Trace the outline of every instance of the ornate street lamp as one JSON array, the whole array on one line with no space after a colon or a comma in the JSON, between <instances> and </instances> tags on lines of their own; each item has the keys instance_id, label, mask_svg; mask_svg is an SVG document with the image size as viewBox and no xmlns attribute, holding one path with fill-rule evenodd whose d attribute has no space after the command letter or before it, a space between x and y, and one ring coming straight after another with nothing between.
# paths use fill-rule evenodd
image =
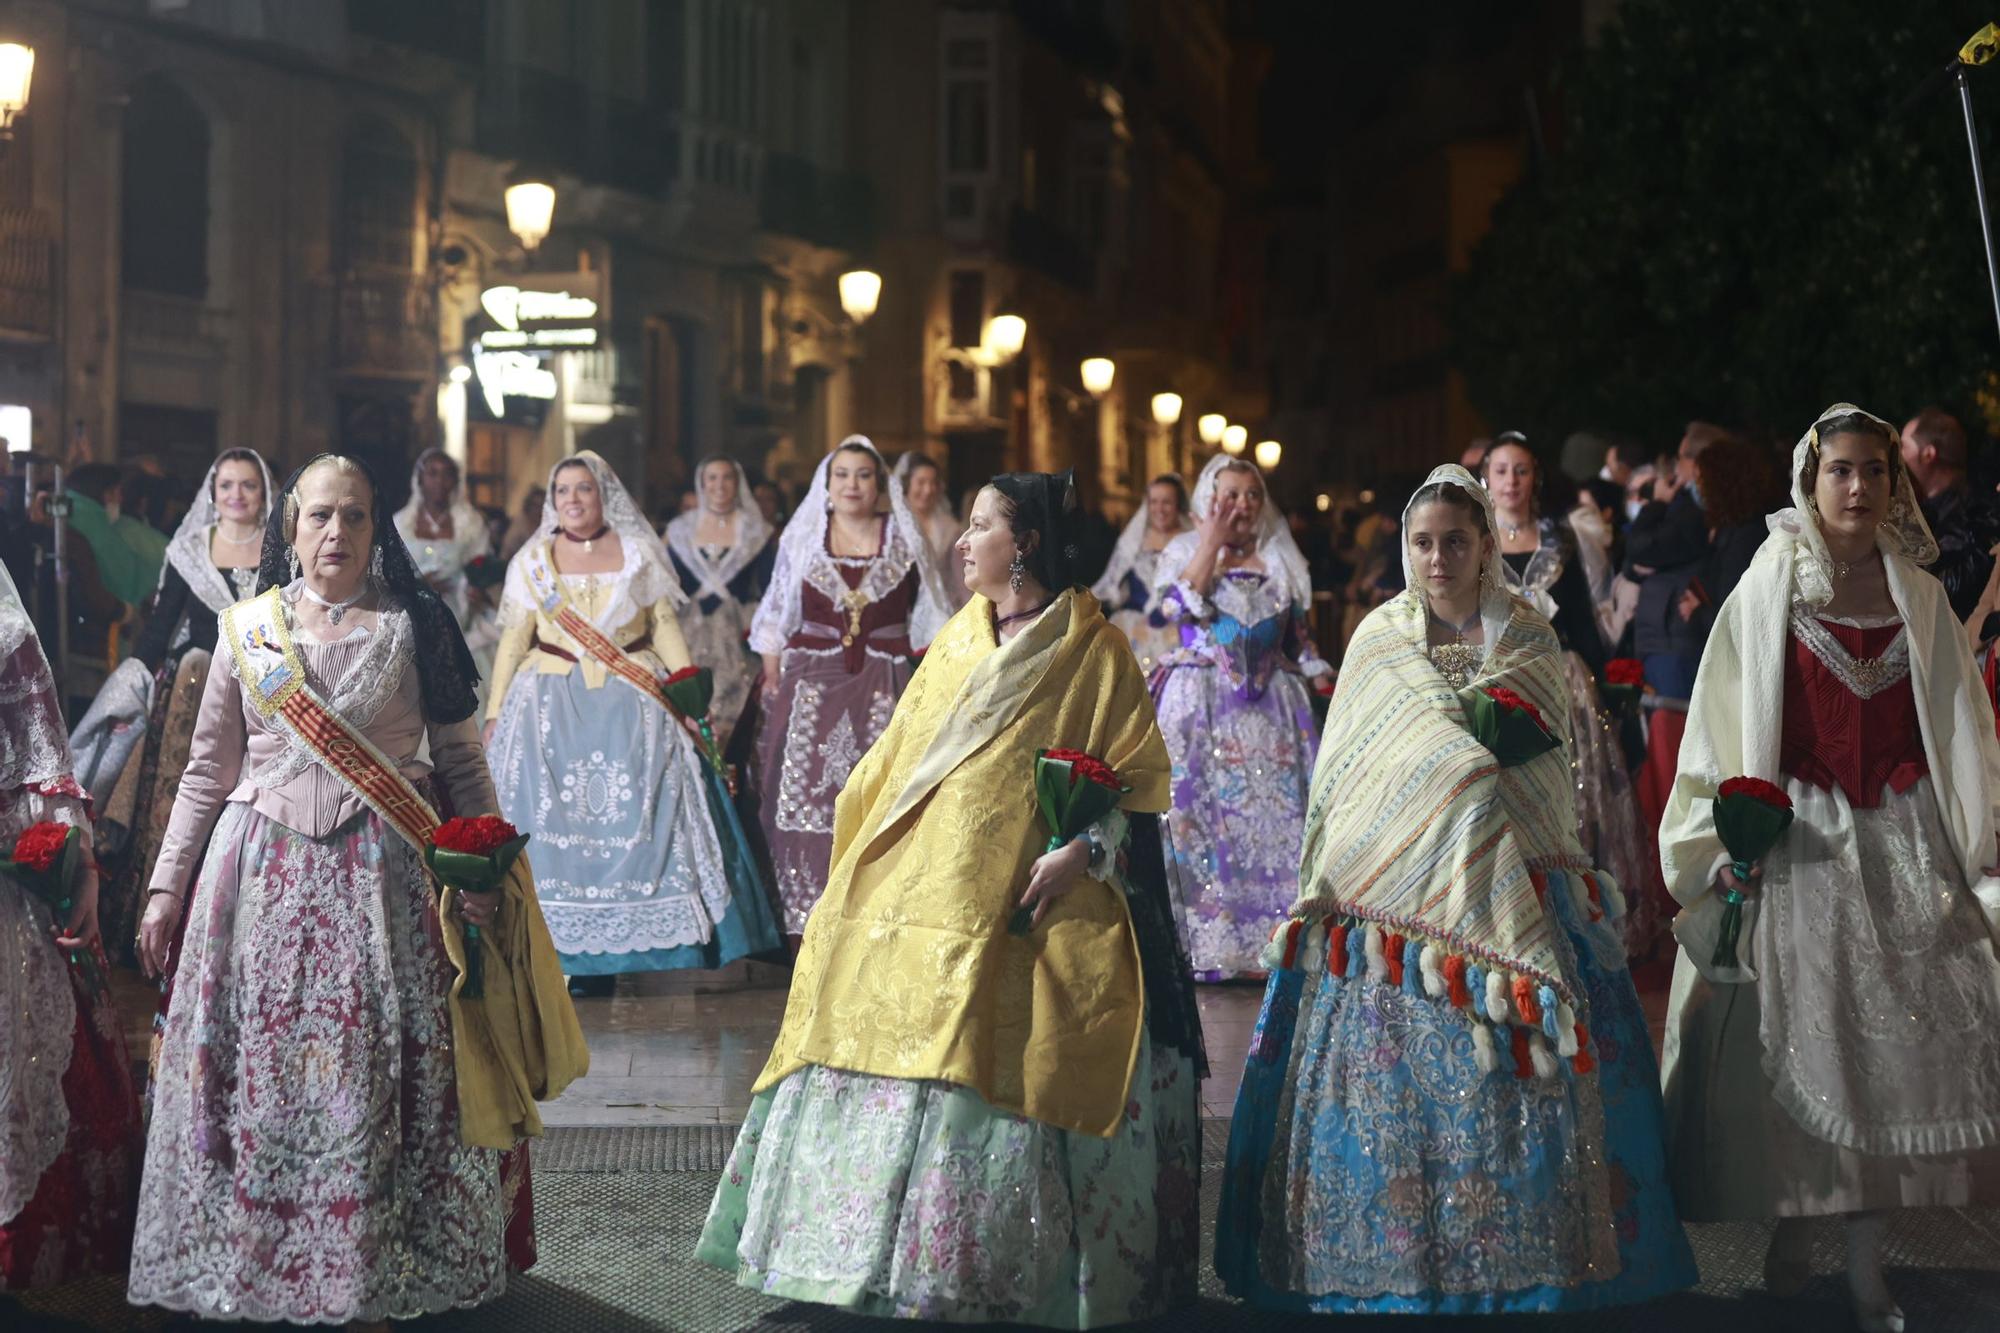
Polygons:
<instances>
[{"instance_id":1,"label":"ornate street lamp","mask_svg":"<svg viewBox=\"0 0 2000 1333\"><path fill-rule=\"evenodd\" d=\"M882 277L876 272L857 268L841 274L838 280L839 297L842 308L852 322L858 326L865 323L877 310L882 287Z\"/></svg>"},{"instance_id":2,"label":"ornate street lamp","mask_svg":"<svg viewBox=\"0 0 2000 1333\"><path fill-rule=\"evenodd\" d=\"M1092 357L1084 360L1080 367L1080 375L1085 390L1094 397L1101 399L1112 389L1117 368L1111 359L1102 357Z\"/></svg>"},{"instance_id":3,"label":"ornate street lamp","mask_svg":"<svg viewBox=\"0 0 2000 1333\"><path fill-rule=\"evenodd\" d=\"M554 187L538 174L520 173L511 180L505 191L504 198L509 229L519 240L526 251L533 252L550 232L556 195Z\"/></svg>"},{"instance_id":4,"label":"ornate street lamp","mask_svg":"<svg viewBox=\"0 0 2000 1333\"><path fill-rule=\"evenodd\" d=\"M28 107L35 57L34 48L18 43L0 43L0 143L14 138L14 121Z\"/></svg>"}]
</instances>

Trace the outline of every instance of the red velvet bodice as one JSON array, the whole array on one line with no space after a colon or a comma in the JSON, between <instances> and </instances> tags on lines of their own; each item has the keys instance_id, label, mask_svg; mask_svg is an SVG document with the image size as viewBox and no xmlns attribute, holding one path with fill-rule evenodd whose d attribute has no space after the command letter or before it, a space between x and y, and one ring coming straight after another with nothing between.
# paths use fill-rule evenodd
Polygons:
<instances>
[{"instance_id":1,"label":"red velvet bodice","mask_svg":"<svg viewBox=\"0 0 2000 1333\"><path fill-rule=\"evenodd\" d=\"M1830 792L1838 785L1854 808L1877 808L1885 788L1901 794L1929 772L1905 651L1897 644L1902 625L1861 628L1820 620L1814 623L1838 645L1838 653L1822 641L1822 651L1834 654L1838 670L1806 643L1796 622L1788 642L1780 765L1785 774Z\"/></svg>"}]
</instances>

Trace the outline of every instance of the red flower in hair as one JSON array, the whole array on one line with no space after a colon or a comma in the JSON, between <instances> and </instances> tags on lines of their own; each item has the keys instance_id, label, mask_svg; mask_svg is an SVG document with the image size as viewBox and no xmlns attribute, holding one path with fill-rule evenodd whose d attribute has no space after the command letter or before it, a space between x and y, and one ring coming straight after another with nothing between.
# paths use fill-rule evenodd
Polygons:
<instances>
[{"instance_id":1,"label":"red flower in hair","mask_svg":"<svg viewBox=\"0 0 2000 1333\"><path fill-rule=\"evenodd\" d=\"M1739 776L1723 782L1718 789L1718 797L1745 796L1777 809L1792 810L1792 801L1788 794L1782 789L1766 780L1747 776Z\"/></svg>"},{"instance_id":2,"label":"red flower in hair","mask_svg":"<svg viewBox=\"0 0 2000 1333\"><path fill-rule=\"evenodd\" d=\"M1641 687L1644 683L1644 672L1643 665L1639 660L1630 658L1615 658L1607 662L1604 671L1606 681L1611 684L1635 687Z\"/></svg>"},{"instance_id":3,"label":"red flower in hair","mask_svg":"<svg viewBox=\"0 0 2000 1333\"><path fill-rule=\"evenodd\" d=\"M471 818L454 818L441 825L433 836L433 844L443 850L483 856L488 855L520 835L515 826L498 816L485 815Z\"/></svg>"},{"instance_id":4,"label":"red flower in hair","mask_svg":"<svg viewBox=\"0 0 2000 1333\"><path fill-rule=\"evenodd\" d=\"M1503 687L1485 687L1483 692L1497 704L1508 710L1523 712L1546 731L1546 724L1538 708L1514 692Z\"/></svg>"},{"instance_id":5,"label":"red flower in hair","mask_svg":"<svg viewBox=\"0 0 2000 1333\"><path fill-rule=\"evenodd\" d=\"M42 873L49 872L63 852L69 835L69 826L53 822L45 821L33 825L19 835L13 847L12 858L16 863Z\"/></svg>"},{"instance_id":6,"label":"red flower in hair","mask_svg":"<svg viewBox=\"0 0 2000 1333\"><path fill-rule=\"evenodd\" d=\"M1071 767L1072 782L1085 779L1114 790L1123 790L1114 769L1095 757L1081 751L1066 749L1054 749L1043 752L1042 757L1051 761L1068 763Z\"/></svg>"}]
</instances>

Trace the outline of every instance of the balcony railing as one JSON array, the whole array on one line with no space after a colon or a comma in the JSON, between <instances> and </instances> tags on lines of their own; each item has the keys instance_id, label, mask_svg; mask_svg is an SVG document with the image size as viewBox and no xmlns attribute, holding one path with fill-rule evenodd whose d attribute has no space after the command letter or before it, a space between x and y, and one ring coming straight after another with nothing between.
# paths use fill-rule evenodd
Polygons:
<instances>
[{"instance_id":1,"label":"balcony railing","mask_svg":"<svg viewBox=\"0 0 2000 1333\"><path fill-rule=\"evenodd\" d=\"M122 335L126 342L157 350L197 356L220 353L228 335L231 318L229 311L210 308L198 298L126 288L122 293L121 312Z\"/></svg>"},{"instance_id":2,"label":"balcony railing","mask_svg":"<svg viewBox=\"0 0 2000 1333\"><path fill-rule=\"evenodd\" d=\"M0 330L41 338L54 336L54 295L53 278L55 243L52 219L38 209L0 209Z\"/></svg>"}]
</instances>

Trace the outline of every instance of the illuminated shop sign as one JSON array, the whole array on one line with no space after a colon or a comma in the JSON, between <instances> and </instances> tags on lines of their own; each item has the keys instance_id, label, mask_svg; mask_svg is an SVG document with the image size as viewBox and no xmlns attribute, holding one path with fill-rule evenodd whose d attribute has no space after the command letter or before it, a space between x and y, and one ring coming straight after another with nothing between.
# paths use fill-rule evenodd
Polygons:
<instances>
[{"instance_id":1,"label":"illuminated shop sign","mask_svg":"<svg viewBox=\"0 0 2000 1333\"><path fill-rule=\"evenodd\" d=\"M492 350L476 344L471 357L473 370L487 409L495 419L506 417L506 398L522 398L551 401L557 397L558 389L557 377L538 353L507 350Z\"/></svg>"},{"instance_id":2,"label":"illuminated shop sign","mask_svg":"<svg viewBox=\"0 0 2000 1333\"><path fill-rule=\"evenodd\" d=\"M523 275L514 282L486 289L481 295L481 306L493 327L480 337L486 347L508 349L595 347L598 343L603 319L602 274L593 272Z\"/></svg>"}]
</instances>

